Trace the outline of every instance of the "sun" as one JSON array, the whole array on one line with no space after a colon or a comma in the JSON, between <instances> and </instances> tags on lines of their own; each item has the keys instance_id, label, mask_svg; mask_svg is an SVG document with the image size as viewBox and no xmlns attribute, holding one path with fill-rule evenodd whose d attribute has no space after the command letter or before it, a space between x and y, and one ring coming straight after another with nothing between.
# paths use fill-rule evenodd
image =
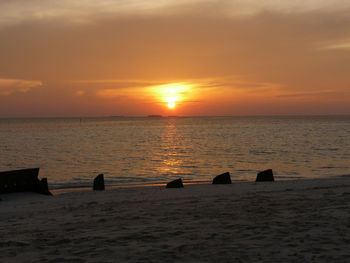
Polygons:
<instances>
[{"instance_id":1,"label":"sun","mask_svg":"<svg viewBox=\"0 0 350 263\"><path fill-rule=\"evenodd\" d=\"M169 110L170 109L174 109L176 105L176 103L178 100L178 98L174 96L169 96L168 98L167 96L165 100L168 105Z\"/></svg>"},{"instance_id":2,"label":"sun","mask_svg":"<svg viewBox=\"0 0 350 263\"><path fill-rule=\"evenodd\" d=\"M162 85L150 87L150 90L156 98L160 105L161 104L168 108L168 110L175 110L176 107L180 107L180 105L183 105L185 100L188 99L188 95L192 88L193 84L189 84L184 82L182 83L170 83Z\"/></svg>"},{"instance_id":3,"label":"sun","mask_svg":"<svg viewBox=\"0 0 350 263\"><path fill-rule=\"evenodd\" d=\"M170 109L174 109L176 105L175 102L169 102L168 105L169 110Z\"/></svg>"}]
</instances>

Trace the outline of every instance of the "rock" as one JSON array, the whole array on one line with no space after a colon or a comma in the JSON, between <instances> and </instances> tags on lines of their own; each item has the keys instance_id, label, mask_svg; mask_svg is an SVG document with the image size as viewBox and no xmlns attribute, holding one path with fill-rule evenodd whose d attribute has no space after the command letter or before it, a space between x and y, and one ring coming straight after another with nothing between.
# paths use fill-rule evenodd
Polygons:
<instances>
[{"instance_id":1,"label":"rock","mask_svg":"<svg viewBox=\"0 0 350 263\"><path fill-rule=\"evenodd\" d=\"M93 190L105 190L104 180L104 176L103 174L99 174L94 180L93 185Z\"/></svg>"},{"instance_id":2,"label":"rock","mask_svg":"<svg viewBox=\"0 0 350 263\"><path fill-rule=\"evenodd\" d=\"M269 169L258 173L257 175L256 182L273 181L274 181L274 178L272 169Z\"/></svg>"},{"instance_id":3,"label":"rock","mask_svg":"<svg viewBox=\"0 0 350 263\"><path fill-rule=\"evenodd\" d=\"M16 170L10 171L0 172L0 193L29 192L34 192L47 195L52 195L48 189L48 185L46 177L39 182L38 176L39 172L39 168L33 168L31 169L26 169Z\"/></svg>"},{"instance_id":4,"label":"rock","mask_svg":"<svg viewBox=\"0 0 350 263\"><path fill-rule=\"evenodd\" d=\"M184 187L182 181L182 179L180 178L178 179L177 179L168 183L166 186L166 188L182 188Z\"/></svg>"},{"instance_id":5,"label":"rock","mask_svg":"<svg viewBox=\"0 0 350 263\"><path fill-rule=\"evenodd\" d=\"M228 172L221 174L215 177L213 180L212 184L232 184L230 176L230 173Z\"/></svg>"},{"instance_id":6,"label":"rock","mask_svg":"<svg viewBox=\"0 0 350 263\"><path fill-rule=\"evenodd\" d=\"M41 193L48 195L52 195L50 191L49 190L48 186L48 182L47 178L43 178L40 180L41 188Z\"/></svg>"}]
</instances>

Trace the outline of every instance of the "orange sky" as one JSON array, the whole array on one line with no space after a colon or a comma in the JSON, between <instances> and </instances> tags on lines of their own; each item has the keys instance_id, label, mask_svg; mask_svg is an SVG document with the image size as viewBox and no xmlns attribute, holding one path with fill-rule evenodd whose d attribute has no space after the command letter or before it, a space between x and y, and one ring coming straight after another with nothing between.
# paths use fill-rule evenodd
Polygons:
<instances>
[{"instance_id":1,"label":"orange sky","mask_svg":"<svg viewBox=\"0 0 350 263\"><path fill-rule=\"evenodd\" d=\"M153 114L172 115L242 115L285 114L350 114L350 2L344 0L328 1L324 0L294 1L223 0L213 1L174 1L76 0L33 0L0 1L0 117L99 116L119 115L136 116ZM168 103L174 100L175 108L169 110Z\"/></svg>"}]
</instances>

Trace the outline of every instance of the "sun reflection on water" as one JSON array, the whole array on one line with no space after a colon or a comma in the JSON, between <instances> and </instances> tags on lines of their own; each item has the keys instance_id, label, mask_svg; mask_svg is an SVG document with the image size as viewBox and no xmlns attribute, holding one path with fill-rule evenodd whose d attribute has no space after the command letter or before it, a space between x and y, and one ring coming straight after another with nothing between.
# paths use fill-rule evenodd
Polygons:
<instances>
[{"instance_id":1,"label":"sun reflection on water","mask_svg":"<svg viewBox=\"0 0 350 263\"><path fill-rule=\"evenodd\" d=\"M158 169L159 172L164 175L178 175L182 173L182 169L181 168L184 160L180 157L178 152L181 147L181 137L178 132L176 125L176 118L169 118L166 127L166 129L162 137L161 147L160 147L162 158L162 162Z\"/></svg>"}]
</instances>

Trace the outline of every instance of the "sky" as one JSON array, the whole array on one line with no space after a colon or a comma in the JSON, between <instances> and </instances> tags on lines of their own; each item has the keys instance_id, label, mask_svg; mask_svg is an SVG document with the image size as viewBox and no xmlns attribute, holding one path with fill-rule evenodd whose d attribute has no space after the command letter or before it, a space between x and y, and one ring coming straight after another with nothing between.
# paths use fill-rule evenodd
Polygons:
<instances>
[{"instance_id":1,"label":"sky","mask_svg":"<svg viewBox=\"0 0 350 263\"><path fill-rule=\"evenodd\" d=\"M128 0L0 0L0 117L34 117L143 116L152 114L171 115L285 115L314 114L350 114L350 1L346 0L264 0L221 0L213 1L195 0L191 1L173 0L144 1Z\"/></svg>"}]
</instances>

